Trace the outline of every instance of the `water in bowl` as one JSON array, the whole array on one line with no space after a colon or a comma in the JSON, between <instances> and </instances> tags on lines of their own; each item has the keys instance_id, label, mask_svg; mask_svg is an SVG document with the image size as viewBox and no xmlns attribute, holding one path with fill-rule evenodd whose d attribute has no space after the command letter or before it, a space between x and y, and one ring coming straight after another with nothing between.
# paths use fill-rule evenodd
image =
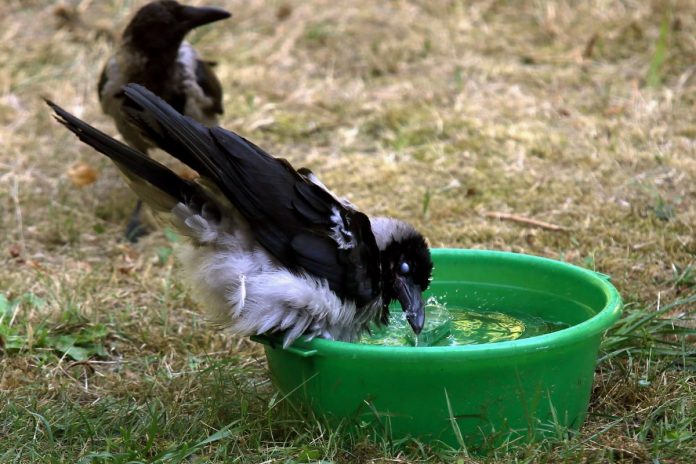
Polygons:
<instances>
[{"instance_id":1,"label":"water in bowl","mask_svg":"<svg viewBox=\"0 0 696 464\"><path fill-rule=\"evenodd\" d=\"M426 306L426 323L420 335L415 336L402 311L392 310L389 319L389 325L385 327L374 327L370 332L363 335L359 342L365 344L389 346L453 346L499 342L527 338L557 331L569 327L567 323L546 320L528 313L503 312L457 308L449 309L432 298Z\"/></svg>"}]
</instances>

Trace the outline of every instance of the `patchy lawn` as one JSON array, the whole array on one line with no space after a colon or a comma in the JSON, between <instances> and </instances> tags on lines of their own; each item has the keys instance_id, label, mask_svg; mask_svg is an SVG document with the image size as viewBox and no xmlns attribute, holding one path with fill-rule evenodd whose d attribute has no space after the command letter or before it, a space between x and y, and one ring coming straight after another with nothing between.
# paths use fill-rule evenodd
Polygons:
<instances>
[{"instance_id":1,"label":"patchy lawn","mask_svg":"<svg viewBox=\"0 0 696 464\"><path fill-rule=\"evenodd\" d=\"M611 275L627 304L625 318L605 341L598 366L589 418L581 430L534 446L494 450L488 459L501 461L576 461L696 462L696 352L693 328L696 305L696 5L689 1L620 2L388 1L217 1L235 14L190 36L204 56L214 60L226 93L223 125L243 134L272 153L313 169L327 185L371 214L393 215L410 221L426 234L433 246L490 248L558 258ZM249 341L211 330L181 284L171 254L175 238L161 229L132 246L120 238L134 199L113 166L55 123L40 97L48 97L109 133L116 133L111 121L101 114L95 88L100 69L130 16L143 1L5 0L0 9L0 230L0 462L33 462L402 462L470 459L452 452L353 438L324 428L321 421L295 412L270 385L261 348ZM559 232L496 217L498 212L568 228ZM81 175L96 170L97 181L85 186Z\"/></svg>"}]
</instances>

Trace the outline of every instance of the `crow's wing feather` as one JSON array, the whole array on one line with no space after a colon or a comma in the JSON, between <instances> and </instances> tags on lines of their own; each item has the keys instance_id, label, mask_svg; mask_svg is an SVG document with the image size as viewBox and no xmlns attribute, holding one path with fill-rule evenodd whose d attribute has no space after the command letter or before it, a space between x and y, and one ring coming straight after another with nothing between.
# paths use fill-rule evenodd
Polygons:
<instances>
[{"instance_id":1,"label":"crow's wing feather","mask_svg":"<svg viewBox=\"0 0 696 464\"><path fill-rule=\"evenodd\" d=\"M213 182L248 221L259 243L288 268L298 271L303 270L328 282L331 289L340 296L354 299L359 306L370 301L381 293L379 253L367 216L340 203L327 191L294 170L287 161L275 158L237 134L220 128L208 129L190 118L180 115L162 100L141 86L131 84L125 87L126 101L124 110L148 139Z\"/></svg>"}]
</instances>

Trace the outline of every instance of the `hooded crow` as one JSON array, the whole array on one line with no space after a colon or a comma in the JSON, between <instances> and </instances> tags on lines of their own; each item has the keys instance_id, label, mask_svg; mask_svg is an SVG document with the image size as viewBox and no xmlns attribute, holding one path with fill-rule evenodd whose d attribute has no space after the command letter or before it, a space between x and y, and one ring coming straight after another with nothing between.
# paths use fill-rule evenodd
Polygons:
<instances>
[{"instance_id":1,"label":"hooded crow","mask_svg":"<svg viewBox=\"0 0 696 464\"><path fill-rule=\"evenodd\" d=\"M221 85L212 69L212 63L201 60L195 49L184 39L185 35L194 28L230 17L230 12L217 8L184 6L172 0L159 0L146 5L139 10L125 29L117 51L104 66L98 84L98 95L103 111L114 119L118 129L128 144L145 154L152 145L127 123L121 110L123 99L123 86L132 82L142 84L166 101L179 112L195 119L208 126L217 125L217 115L223 114ZM139 219L140 202L126 231L126 236L135 240L142 232Z\"/></svg>"},{"instance_id":2,"label":"hooded crow","mask_svg":"<svg viewBox=\"0 0 696 464\"><path fill-rule=\"evenodd\" d=\"M163 215L188 242L179 253L184 275L200 303L211 310L214 321L244 335L273 334L282 336L285 347L301 336L352 341L372 323L387 324L390 302L398 300L414 332L419 333L424 325L424 302L421 294L429 285L432 267L429 249L423 236L409 224L393 218L369 217L335 196L307 169L295 170L286 160L273 157L239 135L218 127L210 128L180 114L164 101L136 83L124 87L124 114L143 136L200 174L196 180L184 179L139 151L115 140L50 102L57 119L84 142L114 161L138 196L155 211Z\"/></svg>"}]
</instances>

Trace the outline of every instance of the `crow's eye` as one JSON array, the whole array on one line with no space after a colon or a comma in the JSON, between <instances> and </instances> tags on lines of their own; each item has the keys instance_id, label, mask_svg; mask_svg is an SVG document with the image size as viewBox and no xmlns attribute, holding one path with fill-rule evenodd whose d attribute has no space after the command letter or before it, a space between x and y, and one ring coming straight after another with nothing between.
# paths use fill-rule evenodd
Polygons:
<instances>
[{"instance_id":1,"label":"crow's eye","mask_svg":"<svg viewBox=\"0 0 696 464\"><path fill-rule=\"evenodd\" d=\"M400 274L405 275L409 273L410 271L410 267L408 263L406 262L402 262L399 269Z\"/></svg>"}]
</instances>

